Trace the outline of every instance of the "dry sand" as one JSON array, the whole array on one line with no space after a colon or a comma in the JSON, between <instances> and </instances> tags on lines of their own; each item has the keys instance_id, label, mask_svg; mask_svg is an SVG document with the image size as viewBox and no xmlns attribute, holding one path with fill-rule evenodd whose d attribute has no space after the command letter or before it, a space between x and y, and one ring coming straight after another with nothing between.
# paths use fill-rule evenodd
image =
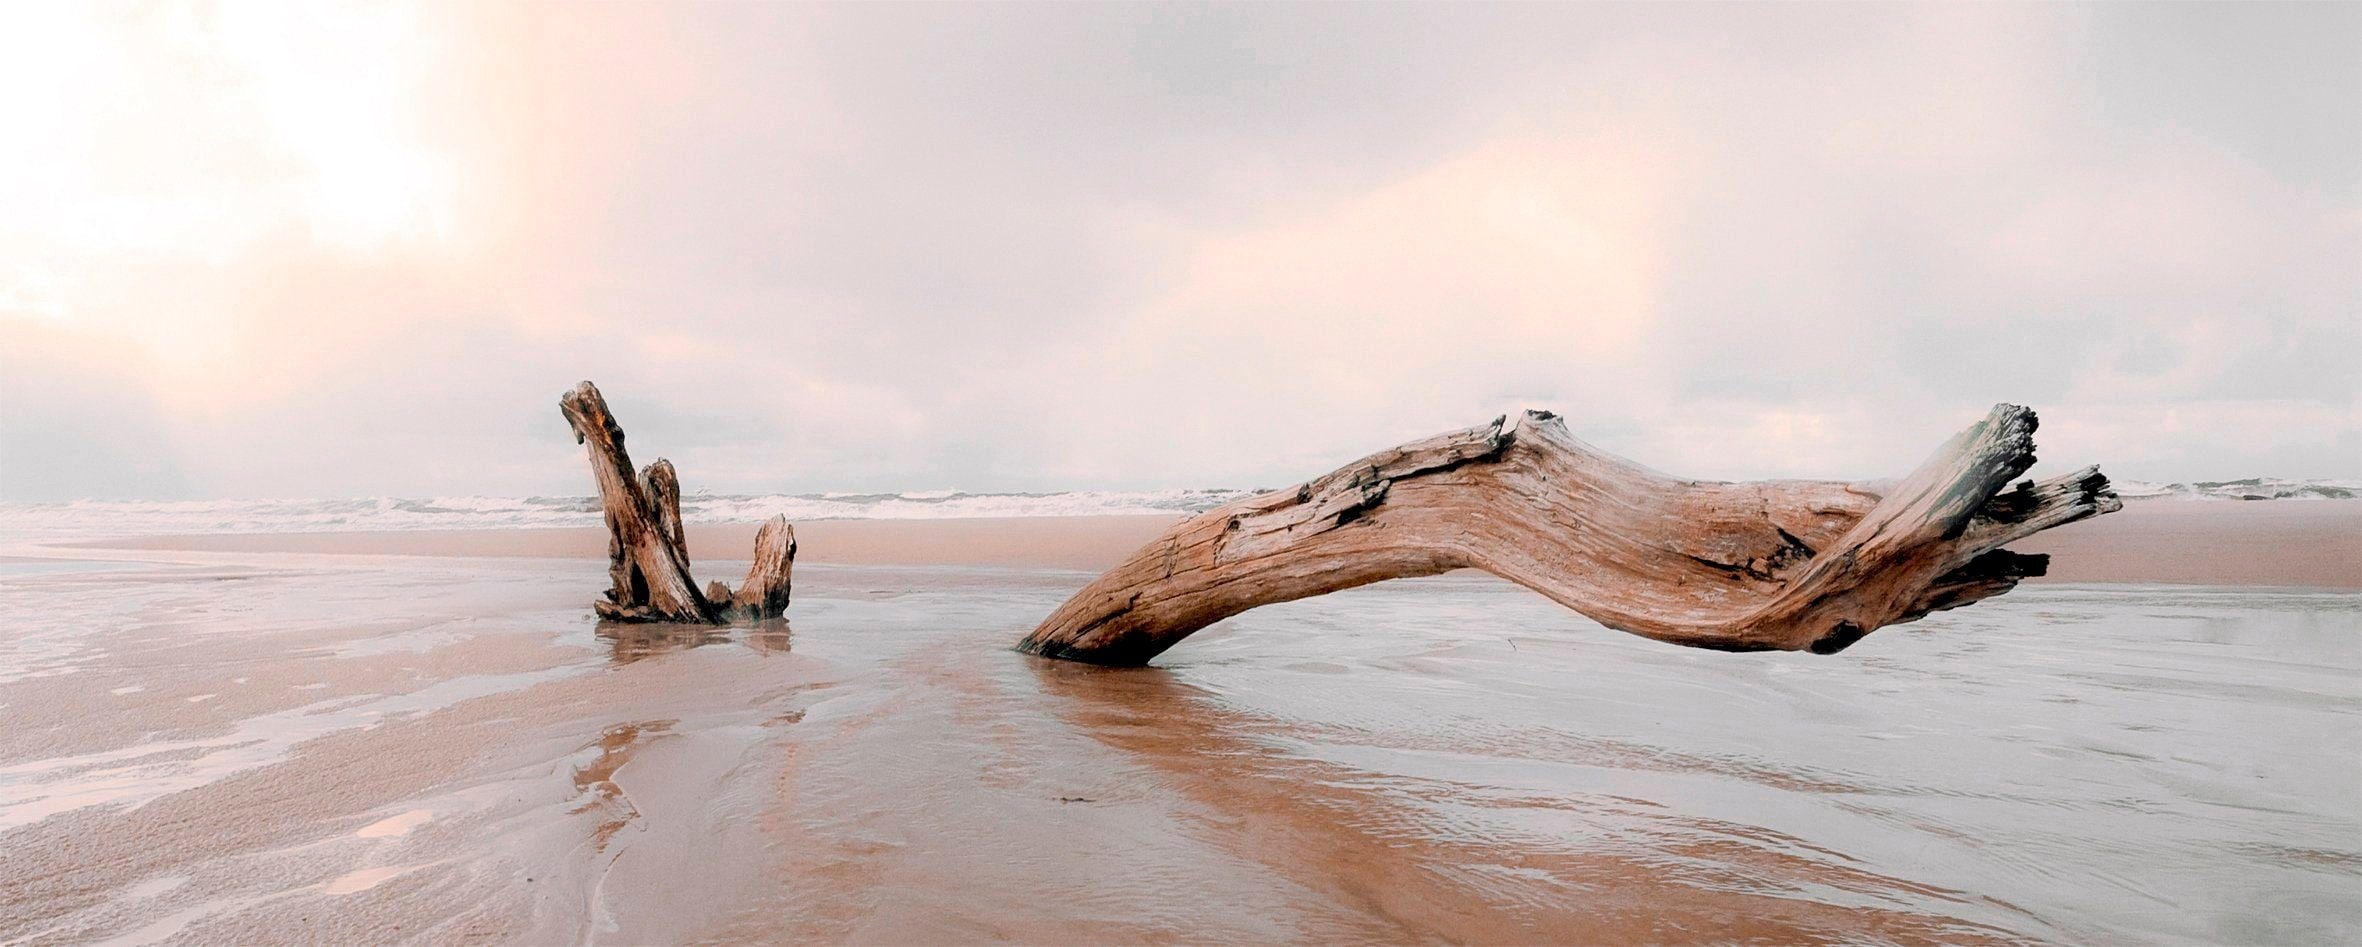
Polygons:
<instances>
[{"instance_id":1,"label":"dry sand","mask_svg":"<svg viewBox=\"0 0 2362 947\"><path fill-rule=\"evenodd\" d=\"M2051 531L2011 548L2052 554L2049 582L2362 588L2362 500L2260 502L2137 501L2118 513ZM797 524L800 563L989 566L1096 571L1109 567L1178 518L1166 516L1086 516L1074 517L823 521ZM604 531L587 528L460 531L346 532L168 536L96 542L78 545L159 550L466 556L603 558L607 552ZM751 546L755 523L689 526L691 554L700 559L741 560Z\"/></svg>"},{"instance_id":2,"label":"dry sand","mask_svg":"<svg viewBox=\"0 0 2362 947\"><path fill-rule=\"evenodd\" d=\"M1100 570L1120 559L1178 518L1148 515L899 520L843 520L797 523L798 563L977 566L1040 569ZM599 528L540 528L534 529L222 534L158 536L67 544L85 548L127 548L157 550L440 556L606 558L607 534ZM693 560L744 561L759 523L692 525L685 528ZM735 583L736 576L714 576Z\"/></svg>"},{"instance_id":3,"label":"dry sand","mask_svg":"<svg viewBox=\"0 0 2362 947\"><path fill-rule=\"evenodd\" d=\"M2348 589L2362 588L2362 501L2165 501L2130 502L2123 511L2043 533L2010 547L2019 551L2052 554L2049 574L2041 581L2085 583L2145 582L2220 586L2285 586Z\"/></svg>"}]
</instances>

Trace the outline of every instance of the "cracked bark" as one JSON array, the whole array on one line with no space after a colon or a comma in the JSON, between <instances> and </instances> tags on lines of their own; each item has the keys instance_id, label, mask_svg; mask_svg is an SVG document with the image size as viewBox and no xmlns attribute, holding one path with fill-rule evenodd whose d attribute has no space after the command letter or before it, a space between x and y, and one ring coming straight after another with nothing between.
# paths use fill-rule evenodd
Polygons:
<instances>
[{"instance_id":1,"label":"cracked bark","mask_svg":"<svg viewBox=\"0 0 2362 947\"><path fill-rule=\"evenodd\" d=\"M668 460L658 459L634 476L623 433L595 385L587 380L560 398L561 409L580 443L585 444L609 534L611 587L593 609L606 620L720 623L780 618L789 604L792 566L796 550L793 528L781 514L761 526L747 578L736 593L717 580L700 593L694 582L680 515L678 478Z\"/></svg>"},{"instance_id":2,"label":"cracked bark","mask_svg":"<svg viewBox=\"0 0 2362 947\"><path fill-rule=\"evenodd\" d=\"M1998 404L1986 418L1951 439L1915 472L1898 482L1702 482L1669 477L1589 447L1569 434L1560 418L1545 411L1414 442L1363 459L1304 485L1243 500L1183 521L1074 595L1020 643L1020 650L1051 657L1115 665L1140 665L1200 628L1249 609L1385 580L1475 567L1528 587L1611 628L1679 645L1732 651L1797 650L1834 654L1878 628L1997 595L2044 571L2048 557L2010 552L2000 547L2046 529L2122 507L2096 467L2040 482L2010 483L2033 464L2034 412Z\"/></svg>"}]
</instances>

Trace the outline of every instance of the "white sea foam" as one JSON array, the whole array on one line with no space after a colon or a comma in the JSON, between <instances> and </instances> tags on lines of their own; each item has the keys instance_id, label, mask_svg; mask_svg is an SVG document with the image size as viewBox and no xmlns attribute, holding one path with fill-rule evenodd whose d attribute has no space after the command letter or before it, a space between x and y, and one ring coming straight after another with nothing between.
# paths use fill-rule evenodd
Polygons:
<instances>
[{"instance_id":1,"label":"white sea foam","mask_svg":"<svg viewBox=\"0 0 2362 947\"><path fill-rule=\"evenodd\" d=\"M27 537L188 533L350 531L595 526L602 522L596 499L585 496L533 497L468 497L171 501L76 501L52 503L0 503L0 534ZM1194 489L1132 492L980 493L945 491L875 494L840 493L791 495L692 494L681 497L683 520L694 523L759 521L782 513L797 521L829 519L917 519L1199 512L1252 494L1250 490Z\"/></svg>"},{"instance_id":2,"label":"white sea foam","mask_svg":"<svg viewBox=\"0 0 2362 947\"><path fill-rule=\"evenodd\" d=\"M2208 481L2181 483L2162 483L2113 479L2111 481L2120 497L2129 500L2163 499L2194 500L2362 499L2362 480L2344 479L2299 480L2276 478L2251 478L2229 481Z\"/></svg>"},{"instance_id":3,"label":"white sea foam","mask_svg":"<svg viewBox=\"0 0 2362 947\"><path fill-rule=\"evenodd\" d=\"M187 533L351 531L597 526L601 516L595 499L587 496L465 497L167 501L76 501L52 503L0 503L0 535L29 538ZM796 522L829 519L923 519L1199 512L1248 496L1254 491L1231 489L1177 489L1158 491L1086 491L1051 493L973 493L951 490L867 494L843 492L793 495L694 494L682 497L683 518L690 523L751 522L783 513ZM2304 480L2252 478L2234 481L2179 483L2114 480L2119 495L2131 500L2362 499L2362 480Z\"/></svg>"}]
</instances>

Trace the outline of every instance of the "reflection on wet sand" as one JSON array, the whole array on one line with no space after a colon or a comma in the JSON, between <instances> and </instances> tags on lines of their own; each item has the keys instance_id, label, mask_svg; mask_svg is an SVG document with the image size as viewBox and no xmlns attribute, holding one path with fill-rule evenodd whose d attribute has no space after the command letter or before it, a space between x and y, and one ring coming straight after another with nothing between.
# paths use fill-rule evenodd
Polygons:
<instances>
[{"instance_id":1,"label":"reflection on wet sand","mask_svg":"<svg viewBox=\"0 0 2362 947\"><path fill-rule=\"evenodd\" d=\"M615 773L633 758L644 734L651 735L668 731L677 720L660 720L617 725L608 729L592 744L599 753L591 762L575 770L573 778L575 788L586 800L567 814L579 815L596 810L603 812L603 819L593 834L594 848L603 851L615 834L640 815L627 794L614 780Z\"/></svg>"},{"instance_id":2,"label":"reflection on wet sand","mask_svg":"<svg viewBox=\"0 0 2362 947\"><path fill-rule=\"evenodd\" d=\"M0 632L0 943L268 943L905 943L1965 941L2351 943L2362 929L2362 767L2362 596L2301 592L2044 588L1881 634L1840 659L1704 654L1608 633L1523 590L1487 580L1418 579L1252 612L1192 639L1159 669L1115 671L1027 658L1007 645L1088 576L1053 572L816 567L799 578L797 627L594 626L582 611L583 562L392 560L242 565L240 584L210 581L232 564L0 577L0 593L45 602Z\"/></svg>"},{"instance_id":3,"label":"reflection on wet sand","mask_svg":"<svg viewBox=\"0 0 2362 947\"><path fill-rule=\"evenodd\" d=\"M1036 678L1071 726L1151 767L1165 785L1211 810L1201 827L1238 855L1386 920L1405 939L1492 943L1875 940L1902 943L2009 941L2013 934L1987 925L1876 903L1890 893L1916 903L1966 902L1968 896L1852 868L1844 857L1746 827L1702 824L1663 813L1645 801L1603 796L1577 799L1491 798L1480 804L1562 810L1574 823L1609 824L1660 840L1651 852L1616 852L1614 835L1566 837L1529 848L1452 834L1448 797L1484 786L1425 786L1413 778L1384 778L1281 751L1276 743L1301 724L1239 712L1161 668L1112 669L1027 657Z\"/></svg>"},{"instance_id":4,"label":"reflection on wet sand","mask_svg":"<svg viewBox=\"0 0 2362 947\"><path fill-rule=\"evenodd\" d=\"M611 665L622 666L653 656L727 642L736 642L760 654L783 653L790 650L792 637L789 623L782 618L748 624L720 626L679 623L639 623L600 621L595 626L596 637L608 644Z\"/></svg>"}]
</instances>

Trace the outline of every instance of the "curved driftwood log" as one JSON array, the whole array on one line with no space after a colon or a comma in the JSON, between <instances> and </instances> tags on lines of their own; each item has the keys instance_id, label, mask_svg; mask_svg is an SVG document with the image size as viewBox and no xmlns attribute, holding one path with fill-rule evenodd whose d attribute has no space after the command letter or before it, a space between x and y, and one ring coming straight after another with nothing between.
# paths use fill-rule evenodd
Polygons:
<instances>
[{"instance_id":1,"label":"curved driftwood log","mask_svg":"<svg viewBox=\"0 0 2362 947\"><path fill-rule=\"evenodd\" d=\"M1020 644L1021 651L1116 666L1141 664L1200 628L1249 609L1385 580L1475 567L1528 587L1611 628L1680 645L1725 650L1842 650L1874 629L1997 595L2044 571L2048 558L1999 548L2038 531L2122 508L2104 476L2092 467L2041 483L2011 481L2032 465L2036 416L2028 408L2001 404L1898 483L1700 482L1668 477L1590 447L1573 437L1555 414L1529 411L1510 429L1503 419L1374 454L1307 484L1233 503L1179 523L1069 599Z\"/></svg>"},{"instance_id":2,"label":"curved driftwood log","mask_svg":"<svg viewBox=\"0 0 2362 947\"><path fill-rule=\"evenodd\" d=\"M610 535L610 589L593 606L601 618L617 621L662 621L712 623L779 618L788 606L795 546L794 530L782 514L761 526L747 578L737 594L717 580L700 594L693 580L679 509L679 483L668 460L658 459L634 477L622 432L595 385L586 380L560 398L560 407L580 443L585 443Z\"/></svg>"}]
</instances>

